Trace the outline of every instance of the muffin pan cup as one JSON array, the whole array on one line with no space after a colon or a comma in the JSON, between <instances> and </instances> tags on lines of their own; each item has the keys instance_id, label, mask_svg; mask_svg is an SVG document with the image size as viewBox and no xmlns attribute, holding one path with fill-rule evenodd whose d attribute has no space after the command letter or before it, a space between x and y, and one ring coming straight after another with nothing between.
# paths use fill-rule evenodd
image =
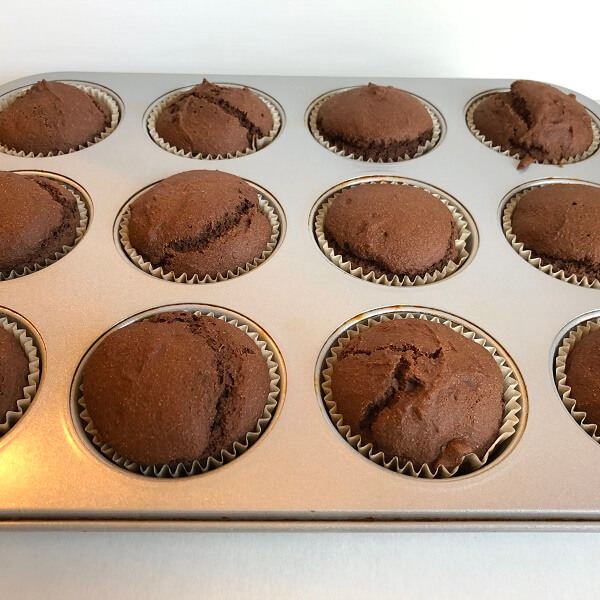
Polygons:
<instances>
[{"instance_id":1,"label":"muffin pan cup","mask_svg":"<svg viewBox=\"0 0 600 600\"><path fill-rule=\"evenodd\" d=\"M59 80L64 83L72 85L84 91L95 99L109 108L111 115L111 121L109 126L95 138L92 142L70 149L67 154L73 153L90 147L106 138L114 131L118 124L121 116L121 112L117 99L113 96L109 90L95 84L81 81L65 80ZM60 151L56 153L52 152L45 154L41 153L37 154L33 152L27 153L5 146L0 143L0 152L14 156L30 158L38 158L58 156L62 156L66 152ZM8 107L19 97L25 94L33 84L31 84L6 93L0 97L0 112Z\"/></svg>"},{"instance_id":2,"label":"muffin pan cup","mask_svg":"<svg viewBox=\"0 0 600 600\"><path fill-rule=\"evenodd\" d=\"M72 245L64 245L61 252L56 252L53 259L47 258L43 264L35 264L32 269L28 267L18 271L16 270L11 271L7 277L0 272L0 282L3 281L25 276L38 271L53 264L75 248L75 247L82 239L86 231L90 216L88 207L90 207L89 198L87 199L88 205L83 199L86 195L84 191L76 184L63 177L59 177L53 174L42 171L17 171L18 173L28 175L39 175L50 178L57 182L69 191L75 197L80 216L79 226L76 229L76 237Z\"/></svg>"},{"instance_id":3,"label":"muffin pan cup","mask_svg":"<svg viewBox=\"0 0 600 600\"><path fill-rule=\"evenodd\" d=\"M380 177L352 182L324 196L317 204L314 210L314 231L317 242L324 255L334 264L344 271L355 277L387 286L404 286L423 285L441 280L457 271L469 258L473 253L476 242L470 241L470 253L467 244L470 238L476 237L474 223L468 223L463 209L458 207L457 203L442 193L421 186L418 182L389 177ZM370 185L411 185L426 190L443 203L451 212L456 228L457 235L455 246L459 252L458 260L448 262L441 270L437 270L413 277L384 274L377 276L374 271L355 266L341 255L329 244L324 231L324 224L327 213L332 203L344 190L357 185Z\"/></svg>"},{"instance_id":4,"label":"muffin pan cup","mask_svg":"<svg viewBox=\"0 0 600 600\"><path fill-rule=\"evenodd\" d=\"M22 397L17 400L17 410L10 411L0 416L0 438L10 430L21 419L33 400L40 380L41 371L39 354L35 341L28 333L24 326L15 316L5 313L0 306L0 327L14 336L20 344L29 361L28 385L24 387Z\"/></svg>"},{"instance_id":5,"label":"muffin pan cup","mask_svg":"<svg viewBox=\"0 0 600 600\"><path fill-rule=\"evenodd\" d=\"M118 466L133 473L162 478L175 478L203 473L220 467L246 452L250 446L256 442L267 428L277 408L281 391L280 384L283 365L275 359L274 352L266 345L270 342L252 324L241 321L236 316L214 311L206 307L198 307L198 310L191 310L194 314L205 315L219 319L238 328L246 333L258 347L269 368L270 389L262 415L258 421L254 430L247 433L243 442L236 442L203 461L196 460L189 464L180 463L173 465L164 464L144 466L122 456L101 438L87 410L80 381L83 377L87 360L93 350L90 350L79 369L75 381L74 400L80 408L79 416L87 436L98 450ZM159 310L148 314L144 314L143 319L165 311Z\"/></svg>"},{"instance_id":6,"label":"muffin pan cup","mask_svg":"<svg viewBox=\"0 0 600 600\"><path fill-rule=\"evenodd\" d=\"M335 94L346 91L351 88L342 88L324 94L316 99L310 106L308 110L308 121L310 130L315 140L325 148L338 155L360 161L381 163L386 164L384 160L375 161L371 158L365 159L362 155L352 153L348 154L344 149L340 149L335 145L329 142L320 132L317 125L318 110L325 101ZM414 154L410 155L406 154L387 161L389 163L400 162L417 158L430 151L438 144L443 134L443 120L437 110L428 102L419 97L417 97L427 111L432 120L433 128L432 139L420 146Z\"/></svg>"},{"instance_id":7,"label":"muffin pan cup","mask_svg":"<svg viewBox=\"0 0 600 600\"><path fill-rule=\"evenodd\" d=\"M393 85L428 100L448 125L436 148L417 159L390 164L348 160L318 146L309 130L307 109L314 99L329 91L367 83L371 78L274 77L209 75L209 80L230 82L264 91L284 109L286 122L277 138L258 152L224 162L192 160L161 150L147 133L146 110L161 94L201 82L204 72L185 75L50 73L0 85L0 95L42 79L92 81L111 90L122 100L122 118L114 133L85 151L39 159L0 154L0 169L14 171L49 171L77 183L89 196L94 213L84 236L72 251L48 268L0 283L0 307L21 317L36 340L43 369L33 402L19 423L0 438L0 526L15 527L239 530L305 529L347 530L446 529L600 529L600 447L566 411L555 383L556 342L566 324L600 309L600 290L566 284L531 267L507 242L500 219L503 199L519 186L539 179L566 178L599 182L600 154L563 166L531 164L525 173L517 171L513 162L479 143L465 124L465 106L481 91L509 86L509 80L374 79L374 84ZM85 433L75 397L78 368L89 349L106 332L159 307L200 305L252 320L276 345L286 367L278 406L265 432L248 450L223 466L190 477L148 477L124 469L99 452ZM527 400L517 430L497 457L473 473L433 479L407 476L379 466L355 450L338 432L322 399L320 371L332 335L339 337L349 322L390 310L427 314L456 322L493 340L516 370L516 379ZM170 175L197 168L223 169L271 192L285 214L285 235L267 261L242 276L204 285L189 285L147 275L121 249L117 228L120 210L137 192ZM342 271L325 256L315 240L313 207L324 194L342 184L376 177L399 177L444 191L466 209L479 235L475 250L456 272L432 285L378 286ZM600 115L600 106L579 95L586 108Z\"/></svg>"},{"instance_id":8,"label":"muffin pan cup","mask_svg":"<svg viewBox=\"0 0 600 600\"><path fill-rule=\"evenodd\" d=\"M504 149L499 145L495 145L492 141L487 139L476 127L474 121L474 112L484 99L496 93L510 91L510 88L502 88L493 90L480 94L471 100L467 108L466 115L466 122L473 135L483 144L489 148L505 156L511 157L517 161L521 161L521 156L517 153L511 153L509 149ZM559 161L552 161L544 160L542 164L562 165L571 164L585 160L595 153L600 145L600 123L597 116L588 108L587 110L591 120L593 135L593 139L591 144L587 150L577 155L562 159ZM538 160L533 162L539 164Z\"/></svg>"},{"instance_id":9,"label":"muffin pan cup","mask_svg":"<svg viewBox=\"0 0 600 600\"><path fill-rule=\"evenodd\" d=\"M569 283L587 288L600 289L600 281L595 278L585 276L581 277L574 274L569 274L561 269L556 269L551 263L546 263L538 257L521 242L517 238L512 229L512 215L519 201L530 191L536 187L558 183L588 184L596 187L600 186L599 184L577 180L559 179L548 179L525 184L509 193L503 204L502 213L502 228L508 241L514 250L531 265L554 278Z\"/></svg>"},{"instance_id":10,"label":"muffin pan cup","mask_svg":"<svg viewBox=\"0 0 600 600\"><path fill-rule=\"evenodd\" d=\"M118 236L121 247L133 263L143 271L153 276L168 281L174 281L180 283L198 284L213 283L234 278L249 272L264 263L275 250L283 235L284 227L282 211L275 199L263 190L257 190L259 207L269 220L272 232L269 241L260 256L242 266L238 267L235 272L229 270L225 273L219 273L215 276L183 273L179 275L172 271L168 271L160 267L155 267L140 254L131 244L128 231L131 215L130 206L132 202L150 188L146 188L132 198L122 210L117 222Z\"/></svg>"},{"instance_id":11,"label":"muffin pan cup","mask_svg":"<svg viewBox=\"0 0 600 600\"><path fill-rule=\"evenodd\" d=\"M273 119L273 127L266 136L256 139L251 146L242 152L228 153L224 155L215 155L189 152L172 145L161 137L155 127L157 118L167 105L180 95L195 86L188 86L168 93L155 102L148 110L148 115L146 121L148 132L156 144L164 150L175 155L200 160L219 160L237 158L251 154L260 150L272 142L281 130L283 118L283 112L274 99L255 89L249 88L253 92L265 103ZM226 83L212 82L222 86L245 87Z\"/></svg>"},{"instance_id":12,"label":"muffin pan cup","mask_svg":"<svg viewBox=\"0 0 600 600\"><path fill-rule=\"evenodd\" d=\"M555 378L558 391L565 407L569 412L573 418L588 435L595 441L600 443L600 435L598 435L598 424L586 421L587 413L578 409L576 399L571 397L571 388L568 384L568 380L565 371L567 358L570 351L584 336L600 328L600 318L591 318L580 322L570 330L561 341L557 351L555 366Z\"/></svg>"}]
</instances>

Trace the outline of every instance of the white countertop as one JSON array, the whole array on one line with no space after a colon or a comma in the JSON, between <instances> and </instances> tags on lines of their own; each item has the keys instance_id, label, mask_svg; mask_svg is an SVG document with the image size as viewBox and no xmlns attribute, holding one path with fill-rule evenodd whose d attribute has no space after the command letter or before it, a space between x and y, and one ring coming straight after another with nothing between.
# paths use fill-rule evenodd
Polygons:
<instances>
[{"instance_id":1,"label":"white countertop","mask_svg":"<svg viewBox=\"0 0 600 600\"><path fill-rule=\"evenodd\" d=\"M231 533L46 533L2 532L0 536L0 562L3 574L0 590L1 598L43 598L47 600L144 598L230 598L237 597L260 598L455 598L466 599L523 598L588 598L597 593L598 567L600 563L600 534L568 533L407 533Z\"/></svg>"}]
</instances>

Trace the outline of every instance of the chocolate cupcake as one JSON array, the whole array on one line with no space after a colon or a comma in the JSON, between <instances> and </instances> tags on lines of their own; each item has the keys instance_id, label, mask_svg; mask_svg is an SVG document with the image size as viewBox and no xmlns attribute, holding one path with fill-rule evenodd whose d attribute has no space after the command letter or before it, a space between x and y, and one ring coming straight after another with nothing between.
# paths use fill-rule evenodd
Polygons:
<instances>
[{"instance_id":1,"label":"chocolate cupcake","mask_svg":"<svg viewBox=\"0 0 600 600\"><path fill-rule=\"evenodd\" d=\"M570 397L576 404L576 410L586 413L585 422L599 427L600 423L600 380L598 376L598 364L600 364L600 329L589 332L576 342L567 355L565 372L566 378L566 383L570 388Z\"/></svg>"},{"instance_id":2,"label":"chocolate cupcake","mask_svg":"<svg viewBox=\"0 0 600 600\"><path fill-rule=\"evenodd\" d=\"M84 218L87 223L87 216L81 215L76 196L52 178L34 175L24 175L0 171L0 253L0 279L29 273L53 262L71 248L82 234L80 227Z\"/></svg>"},{"instance_id":3,"label":"chocolate cupcake","mask_svg":"<svg viewBox=\"0 0 600 600\"><path fill-rule=\"evenodd\" d=\"M82 383L83 401L95 432L95 443L111 448L111 458L121 457L140 468L167 465L175 470L181 465L189 469L192 464L205 463L213 456L220 460L224 451L235 452L235 445L247 445L249 432L254 432L264 414L270 395L270 367L260 348L249 335L231 323L206 315L181 311L161 313L116 330L103 339L93 352L86 364Z\"/></svg>"},{"instance_id":4,"label":"chocolate cupcake","mask_svg":"<svg viewBox=\"0 0 600 600\"><path fill-rule=\"evenodd\" d=\"M472 123L476 134L513 155L520 157L518 168L522 168L533 162L547 162L555 164L580 155L588 151L594 141L594 133L590 116L585 107L578 102L573 94L566 94L547 84L531 81L519 80L512 84L509 92L498 92L487 96L475 106L472 115Z\"/></svg>"},{"instance_id":5,"label":"chocolate cupcake","mask_svg":"<svg viewBox=\"0 0 600 600\"><path fill-rule=\"evenodd\" d=\"M375 452L398 457L400 464L410 462L418 469L426 465L435 473L441 466L450 471L457 468L468 454L474 454L481 460L498 437L503 417L503 375L492 355L485 348L442 324L419 319L399 319L376 324L354 338L339 353L331 377L332 399L352 435L360 435L362 443L372 444Z\"/></svg>"},{"instance_id":6,"label":"chocolate cupcake","mask_svg":"<svg viewBox=\"0 0 600 600\"><path fill-rule=\"evenodd\" d=\"M0 313L0 436L4 435L18 422L30 405L35 395L40 375L40 365L37 349L32 339L22 325L12 318Z\"/></svg>"},{"instance_id":7,"label":"chocolate cupcake","mask_svg":"<svg viewBox=\"0 0 600 600\"><path fill-rule=\"evenodd\" d=\"M322 230L328 246L345 261L350 261L352 269L360 267L364 274L373 273L375 278L385 277L402 279L406 277L412 279L441 271L452 261L458 261L460 251L457 245L457 229L452 212L442 201L423 189L408 185L374 183L357 185L343 189L329 204L323 218Z\"/></svg>"},{"instance_id":8,"label":"chocolate cupcake","mask_svg":"<svg viewBox=\"0 0 600 600\"><path fill-rule=\"evenodd\" d=\"M155 269L181 277L217 280L238 274L263 260L271 252L277 241L270 218L262 208L258 193L243 179L227 173L216 171L190 171L172 176L155 185L131 202L126 227L121 229L121 241L128 245Z\"/></svg>"},{"instance_id":9,"label":"chocolate cupcake","mask_svg":"<svg viewBox=\"0 0 600 600\"><path fill-rule=\"evenodd\" d=\"M578 281L583 278L600 280L600 232L596 229L600 218L600 188L589 185L565 183L558 183L535 187L525 192L506 208L513 211L507 216L511 227L509 241L530 253L527 257L530 263L538 259L542 267L549 266L551 274L562 271L567 279L573 275Z\"/></svg>"},{"instance_id":10,"label":"chocolate cupcake","mask_svg":"<svg viewBox=\"0 0 600 600\"><path fill-rule=\"evenodd\" d=\"M280 120L274 108L254 92L246 87L224 86L211 83L204 79L202 83L182 93L178 93L161 103L152 111L149 120L149 131L157 143L166 145L184 153L200 157L211 158L241 155L258 148L259 141L275 135L280 124Z\"/></svg>"},{"instance_id":11,"label":"chocolate cupcake","mask_svg":"<svg viewBox=\"0 0 600 600\"><path fill-rule=\"evenodd\" d=\"M555 380L558 392L565 407L578 424L592 439L600 444L600 402L599 385L595 378L597 363L600 352L600 319L596 316L575 323L566 333L558 345L555 362Z\"/></svg>"},{"instance_id":12,"label":"chocolate cupcake","mask_svg":"<svg viewBox=\"0 0 600 600\"><path fill-rule=\"evenodd\" d=\"M357 87L329 95L326 99L315 106L311 120L311 127L314 135L334 151L365 160L388 162L411 158L423 152L434 141L434 123L432 115L420 100L408 93L391 86L381 86L370 83L366 86ZM439 139L439 122L436 134Z\"/></svg>"},{"instance_id":13,"label":"chocolate cupcake","mask_svg":"<svg viewBox=\"0 0 600 600\"><path fill-rule=\"evenodd\" d=\"M69 152L93 143L112 127L113 113L110 106L77 86L57 81L42 80L31 87L23 94L18 96L0 111L0 144L12 152L39 155L50 155Z\"/></svg>"},{"instance_id":14,"label":"chocolate cupcake","mask_svg":"<svg viewBox=\"0 0 600 600\"><path fill-rule=\"evenodd\" d=\"M13 332L0 326L0 425L6 424L8 411L19 411L18 401L24 398L24 388L28 385L29 367L29 360L21 344L15 337Z\"/></svg>"}]
</instances>

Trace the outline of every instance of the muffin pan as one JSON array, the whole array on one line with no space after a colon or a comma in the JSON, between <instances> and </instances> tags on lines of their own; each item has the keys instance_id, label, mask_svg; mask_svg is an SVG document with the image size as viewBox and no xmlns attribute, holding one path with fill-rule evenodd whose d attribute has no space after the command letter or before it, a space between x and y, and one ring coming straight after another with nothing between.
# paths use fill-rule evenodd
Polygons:
<instances>
[{"instance_id":1,"label":"muffin pan","mask_svg":"<svg viewBox=\"0 0 600 600\"><path fill-rule=\"evenodd\" d=\"M516 161L487 148L473 136L466 124L466 110L472 98L488 89L507 88L509 80L376 79L376 84L393 85L426 99L440 112L445 131L436 147L420 157L396 163L370 163L336 155L315 142L308 125L308 108L320 96L336 89L368 83L366 78L322 78L209 76L211 82L249 85L273 98L283 110L282 128L272 143L245 157L222 160L193 160L164 151L152 141L146 126L147 111L163 94L201 81L203 75L142 75L95 73L56 73L35 76L0 86L0 96L42 78L89 81L112 90L122 100L120 124L109 137L87 149L62 156L31 158L0 154L1 170L50 172L75 182L94 211L85 235L73 250L45 269L0 284L0 312L17 315L34 330L42 365L41 381L30 408L0 442L0 519L4 527L90 527L217 529L321 528L325 529L472 528L480 529L591 528L600 526L600 447L573 419L561 401L554 379L556 340L566 325L600 307L600 292L558 280L530 266L508 243L501 226L501 202L512 190L532 181L570 178L593 182L600 181L600 153L564 167L535 164L517 172ZM247 452L221 467L196 476L165 480L131 473L113 464L94 447L83 432L72 391L80 363L90 347L110 329L147 311L171 305L202 305L237 313L263 330L280 351L283 364L280 403L267 430ZM426 480L390 471L360 455L336 430L320 397L320 366L332 335L346 323L384 307L443 314L489 334L519 374L524 401L518 431L501 454L483 468L468 475L441 480ZM120 246L117 227L121 209L138 191L174 173L200 168L225 170L255 183L275 197L286 223L276 251L257 269L229 280L190 286L149 276L132 263ZM453 275L431 285L385 286L356 278L338 268L323 255L313 235L313 210L322 194L350 180L379 176L405 178L431 186L456 199L472 218L476 231L470 257ZM600 106L578 94L578 99L595 115Z\"/></svg>"}]
</instances>

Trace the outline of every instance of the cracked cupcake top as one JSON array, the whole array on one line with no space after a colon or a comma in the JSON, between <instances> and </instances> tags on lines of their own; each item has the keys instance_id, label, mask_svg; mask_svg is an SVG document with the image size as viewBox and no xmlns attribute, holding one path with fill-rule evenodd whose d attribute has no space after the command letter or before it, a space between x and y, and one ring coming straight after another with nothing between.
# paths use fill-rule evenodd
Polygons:
<instances>
[{"instance_id":1,"label":"cracked cupcake top","mask_svg":"<svg viewBox=\"0 0 600 600\"><path fill-rule=\"evenodd\" d=\"M272 116L268 107L256 94L247 88L240 88L215 85L204 79L202 83L176 97L161 111L156 120L155 127L158 134L168 143L178 149L197 154L217 156L242 152L254 146L256 140L268 135L274 125Z\"/></svg>"},{"instance_id":2,"label":"cracked cupcake top","mask_svg":"<svg viewBox=\"0 0 600 600\"><path fill-rule=\"evenodd\" d=\"M552 184L537 187L523 195L516 205L511 218L511 226L517 241L521 243L545 264L551 264L555 269L564 270L566 274L600 279L600 231L597 226L600 221L600 188L581 184Z\"/></svg>"},{"instance_id":3,"label":"cracked cupcake top","mask_svg":"<svg viewBox=\"0 0 600 600\"><path fill-rule=\"evenodd\" d=\"M0 143L12 150L45 154L61 152L65 153L91 142L111 125L111 117L109 108L76 86L56 81L41 80L34 85L25 93L0 112Z\"/></svg>"},{"instance_id":4,"label":"cracked cupcake top","mask_svg":"<svg viewBox=\"0 0 600 600\"><path fill-rule=\"evenodd\" d=\"M214 277L218 274L226 275L228 271L234 272L259 257L266 248L272 232L269 220L259 205L257 192L241 178L223 172L198 170L178 174L163 180L132 202L129 229L129 238L132 246L155 268L160 266L167 271L173 271L178 276L183 274Z\"/></svg>"},{"instance_id":5,"label":"cracked cupcake top","mask_svg":"<svg viewBox=\"0 0 600 600\"><path fill-rule=\"evenodd\" d=\"M443 269L450 260L457 260L459 252L455 244L457 234L453 216L445 204L424 190L408 185L376 184L363 184L344 189L333 201L327 212L324 222L325 235L329 244L355 267L361 266L367 272L374 271L379 278L382 274L413 277Z\"/></svg>"},{"instance_id":6,"label":"cracked cupcake top","mask_svg":"<svg viewBox=\"0 0 600 600\"><path fill-rule=\"evenodd\" d=\"M20 272L27 268L33 269L36 264L44 265L46 259L55 259L55 252L61 252L64 246L72 245L77 235L77 227L80 221L80 215L75 197L66 189L50 178L0 171L0 272L6 277L13 271Z\"/></svg>"},{"instance_id":7,"label":"cracked cupcake top","mask_svg":"<svg viewBox=\"0 0 600 600\"><path fill-rule=\"evenodd\" d=\"M204 460L237 442L245 443L246 434L254 430L266 404L269 392L269 375L267 362L251 338L235 326L213 317L181 311L162 313L119 329L107 336L94 351L86 366L83 381L83 394L88 412L101 439L126 458L143 466L189 464L196 460Z\"/></svg>"},{"instance_id":8,"label":"cracked cupcake top","mask_svg":"<svg viewBox=\"0 0 600 600\"><path fill-rule=\"evenodd\" d=\"M520 157L518 168L522 168L533 162L556 162L581 154L589 148L593 140L593 132L590 117L584 106L577 101L572 93L568 95L550 85L533 81L520 80L513 83L509 92L501 92L493 94L483 100L474 111L473 117L475 126L486 139Z\"/></svg>"},{"instance_id":9,"label":"cracked cupcake top","mask_svg":"<svg viewBox=\"0 0 600 600\"><path fill-rule=\"evenodd\" d=\"M383 451L387 458L398 456L401 463L412 462L417 469L427 463L433 472L441 465L450 470L459 465L467 454L474 453L481 459L498 436L503 413L503 379L501 371L491 354L483 347L444 325L420 319L407 318L378 323L360 334L346 345L339 356L331 377L332 396L345 424L350 426L352 435L360 434L362 443L372 443L376 451Z\"/></svg>"}]
</instances>

